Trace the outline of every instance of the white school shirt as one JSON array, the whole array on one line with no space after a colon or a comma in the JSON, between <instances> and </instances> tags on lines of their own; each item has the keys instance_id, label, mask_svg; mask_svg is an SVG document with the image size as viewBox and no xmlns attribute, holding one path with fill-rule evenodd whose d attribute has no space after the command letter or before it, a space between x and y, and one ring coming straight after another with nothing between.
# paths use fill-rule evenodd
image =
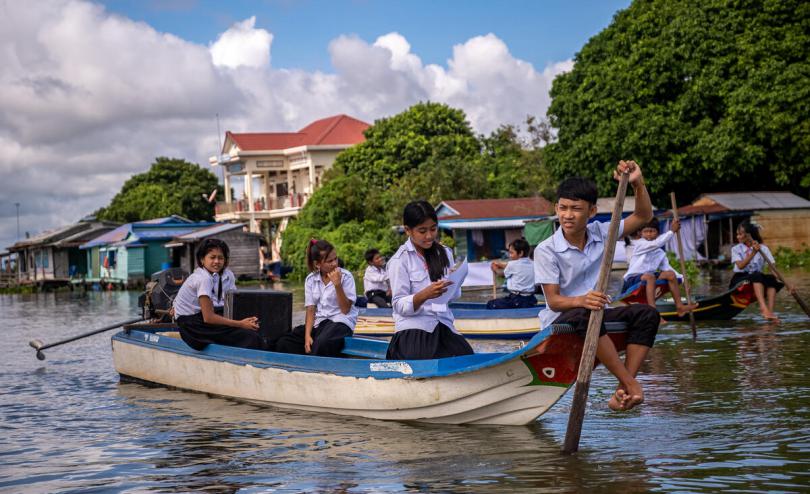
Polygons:
<instances>
[{"instance_id":1,"label":"white school shirt","mask_svg":"<svg viewBox=\"0 0 810 494\"><path fill-rule=\"evenodd\" d=\"M341 283L344 293L351 303L351 309L345 315L341 310L337 298L335 286L329 280L325 285L318 271L310 273L305 280L305 307L316 306L314 327L319 325L323 321L327 319L337 323L344 323L353 331L357 320L358 308L353 304L356 300L356 291L354 278L350 272L342 268L335 268L341 271Z\"/></svg>"},{"instance_id":2,"label":"white school shirt","mask_svg":"<svg viewBox=\"0 0 810 494\"><path fill-rule=\"evenodd\" d=\"M366 293L372 290L379 290L387 292L388 288L388 276L386 270L372 265L368 265L365 271L363 280L364 284L364 292Z\"/></svg>"},{"instance_id":3,"label":"white school shirt","mask_svg":"<svg viewBox=\"0 0 810 494\"><path fill-rule=\"evenodd\" d=\"M516 260L509 261L504 271L504 275L506 278L507 290L514 292L520 292L524 294L534 294L535 289L534 272L534 268L532 260L527 257L523 257Z\"/></svg>"},{"instance_id":4,"label":"white school shirt","mask_svg":"<svg viewBox=\"0 0 810 494\"><path fill-rule=\"evenodd\" d=\"M432 333L438 323L444 324L454 332L458 333L454 326L454 317L451 309L445 304L433 304L430 300L426 300L418 310L414 310L413 296L431 283L427 267L423 258L417 251L409 238L389 260L387 269L392 292L392 308L395 327L395 332L411 329L418 329ZM454 300L461 296L461 284L448 286L448 290L453 292L449 299ZM454 264L452 251L448 248L444 247L450 266Z\"/></svg>"},{"instance_id":5,"label":"white school shirt","mask_svg":"<svg viewBox=\"0 0 810 494\"><path fill-rule=\"evenodd\" d=\"M535 249L534 262L535 284L556 284L560 286L560 295L568 297L582 296L596 287L610 222L592 222L587 225L587 240L583 251L572 245L565 238L561 227L553 235L539 244ZM551 324L561 313L550 310L548 305L539 314L541 330ZM624 219L620 224L617 238L621 237L624 230Z\"/></svg>"},{"instance_id":6,"label":"white school shirt","mask_svg":"<svg viewBox=\"0 0 810 494\"><path fill-rule=\"evenodd\" d=\"M680 274L671 267L665 252L661 249L671 238L675 234L671 230L653 240L639 239L633 241L633 255L629 262L628 270L622 278L626 279L631 276L660 271L671 271L675 272L676 276L680 278Z\"/></svg>"},{"instance_id":7,"label":"white school shirt","mask_svg":"<svg viewBox=\"0 0 810 494\"><path fill-rule=\"evenodd\" d=\"M752 248L744 244L737 244L732 247L731 255L731 259L733 267L733 272L744 272L749 273L760 272L764 268L765 262L761 255L758 254L752 258L750 262L742 269L737 266L736 262L744 260L753 250ZM767 256L770 261L775 264L775 261L770 251L767 246L760 244L760 251Z\"/></svg>"},{"instance_id":8,"label":"white school shirt","mask_svg":"<svg viewBox=\"0 0 810 494\"><path fill-rule=\"evenodd\" d=\"M174 300L173 305L175 312L175 316L188 316L197 314L201 312L199 301L199 296L205 296L209 297L215 307L221 307L224 303L224 299L228 282L227 274L223 277L222 294L221 298L217 297L219 289L219 273L211 273L202 267L198 267L183 283ZM234 281L232 290L236 288ZM227 272L231 271L226 269Z\"/></svg>"}]
</instances>

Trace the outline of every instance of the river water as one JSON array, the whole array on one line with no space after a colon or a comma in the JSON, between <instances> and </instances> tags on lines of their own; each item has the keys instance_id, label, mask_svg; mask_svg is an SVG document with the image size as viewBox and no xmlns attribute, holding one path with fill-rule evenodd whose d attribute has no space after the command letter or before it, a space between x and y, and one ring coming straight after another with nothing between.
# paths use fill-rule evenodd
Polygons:
<instances>
[{"instance_id":1,"label":"river water","mask_svg":"<svg viewBox=\"0 0 810 494\"><path fill-rule=\"evenodd\" d=\"M37 361L27 342L35 337L50 342L132 317L137 312L137 292L89 292L0 296L2 325L0 379L0 491L5 492L436 492L625 492L810 491L810 324L789 294L781 293L776 307L783 324L766 324L753 306L731 321L698 322L698 340L693 343L687 323L663 326L640 378L646 390L646 402L636 411L615 414L605 407L615 382L602 368L595 371L579 454L560 455L572 393L529 427L443 426L387 422L276 409L188 392L120 383L111 361L109 332L46 351L47 361ZM698 291L722 291L729 275L715 272ZM810 277L799 271L787 275L810 298ZM514 342L488 342L485 347L510 347ZM300 285L293 288L300 320Z\"/></svg>"}]
</instances>

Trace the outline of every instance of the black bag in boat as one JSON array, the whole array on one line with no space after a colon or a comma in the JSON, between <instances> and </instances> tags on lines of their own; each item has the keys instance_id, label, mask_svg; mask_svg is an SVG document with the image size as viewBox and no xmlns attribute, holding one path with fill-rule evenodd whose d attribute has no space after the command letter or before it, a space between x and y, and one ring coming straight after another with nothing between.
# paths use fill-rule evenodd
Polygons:
<instances>
[{"instance_id":1,"label":"black bag in boat","mask_svg":"<svg viewBox=\"0 0 810 494\"><path fill-rule=\"evenodd\" d=\"M182 284L189 276L188 272L180 268L175 268L166 269L153 274L150 281L146 286L145 292L139 296L139 306L142 310L143 316L156 322L172 322L167 312L172 308L173 301L179 291Z\"/></svg>"},{"instance_id":2,"label":"black bag in boat","mask_svg":"<svg viewBox=\"0 0 810 494\"><path fill-rule=\"evenodd\" d=\"M290 332L292 328L292 293L288 292L271 290L239 290L226 293L224 316L231 319L238 320L254 316L259 318L259 334L266 338L272 346L282 336Z\"/></svg>"}]
</instances>

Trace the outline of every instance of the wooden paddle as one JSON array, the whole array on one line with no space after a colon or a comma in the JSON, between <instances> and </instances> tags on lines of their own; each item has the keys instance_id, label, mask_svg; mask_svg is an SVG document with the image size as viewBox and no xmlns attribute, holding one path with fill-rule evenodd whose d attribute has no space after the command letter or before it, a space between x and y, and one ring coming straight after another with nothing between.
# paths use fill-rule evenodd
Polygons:
<instances>
[{"instance_id":1,"label":"wooden paddle","mask_svg":"<svg viewBox=\"0 0 810 494\"><path fill-rule=\"evenodd\" d=\"M90 336L117 328L124 325L137 323L143 320L143 316L139 318L121 322L82 334L70 338L46 345L40 339L30 340L29 345L37 351L36 356L38 360L45 360L45 356L42 350L57 346Z\"/></svg>"},{"instance_id":2,"label":"wooden paddle","mask_svg":"<svg viewBox=\"0 0 810 494\"><path fill-rule=\"evenodd\" d=\"M578 372L576 384L563 447L562 451L568 455L577 451L579 443L591 377L594 365L601 324L604 316L604 310L591 311ZM622 173L620 179L613 210L597 284L594 290L602 293L606 291L610 272L614 257L615 250L629 176L629 173Z\"/></svg>"},{"instance_id":3,"label":"wooden paddle","mask_svg":"<svg viewBox=\"0 0 810 494\"><path fill-rule=\"evenodd\" d=\"M679 229L676 233L677 244L678 248L678 255L680 263L681 271L683 275L683 284L688 305L692 305L692 301L689 283L686 274L686 266L683 251L682 236ZM673 221L679 221L678 211L675 192L670 193L673 216ZM697 339L695 317L693 311L688 311L692 333L693 341Z\"/></svg>"},{"instance_id":4,"label":"wooden paddle","mask_svg":"<svg viewBox=\"0 0 810 494\"><path fill-rule=\"evenodd\" d=\"M758 252L765 261L774 275L782 284L787 285L783 276L778 270L775 265L762 251L758 249ZM810 309L796 291L791 291L791 293L797 302L806 314L810 318Z\"/></svg>"}]
</instances>

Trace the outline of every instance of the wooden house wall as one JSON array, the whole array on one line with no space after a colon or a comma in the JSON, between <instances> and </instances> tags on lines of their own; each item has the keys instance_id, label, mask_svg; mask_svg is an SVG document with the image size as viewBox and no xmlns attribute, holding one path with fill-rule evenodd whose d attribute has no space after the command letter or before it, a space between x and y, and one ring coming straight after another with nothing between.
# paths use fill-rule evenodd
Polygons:
<instances>
[{"instance_id":1,"label":"wooden house wall","mask_svg":"<svg viewBox=\"0 0 810 494\"><path fill-rule=\"evenodd\" d=\"M237 278L257 279L260 275L259 256L259 249L260 243L259 238L241 231L230 231L208 237L220 239L227 243L230 251L229 267ZM180 267L191 272L196 268L195 253L201 241L198 241L177 249L182 249ZM187 246L191 244L191 250Z\"/></svg>"},{"instance_id":2,"label":"wooden house wall","mask_svg":"<svg viewBox=\"0 0 810 494\"><path fill-rule=\"evenodd\" d=\"M761 233L764 243L774 250L779 247L785 247L800 250L810 247L810 210L806 209L797 210L757 211L752 218L761 228Z\"/></svg>"},{"instance_id":3,"label":"wooden house wall","mask_svg":"<svg viewBox=\"0 0 810 494\"><path fill-rule=\"evenodd\" d=\"M144 247L132 247L127 250L127 280L145 278L145 266L144 259L145 251Z\"/></svg>"},{"instance_id":4,"label":"wooden house wall","mask_svg":"<svg viewBox=\"0 0 810 494\"><path fill-rule=\"evenodd\" d=\"M154 242L148 242L145 251L144 271L141 273L144 278L149 279L153 273L157 272L163 269L163 264L171 261L169 253L169 249L164 246L166 239Z\"/></svg>"},{"instance_id":5,"label":"wooden house wall","mask_svg":"<svg viewBox=\"0 0 810 494\"><path fill-rule=\"evenodd\" d=\"M67 249L52 249L53 265L52 274L54 278L60 278L65 279L69 277L69 258Z\"/></svg>"}]
</instances>

